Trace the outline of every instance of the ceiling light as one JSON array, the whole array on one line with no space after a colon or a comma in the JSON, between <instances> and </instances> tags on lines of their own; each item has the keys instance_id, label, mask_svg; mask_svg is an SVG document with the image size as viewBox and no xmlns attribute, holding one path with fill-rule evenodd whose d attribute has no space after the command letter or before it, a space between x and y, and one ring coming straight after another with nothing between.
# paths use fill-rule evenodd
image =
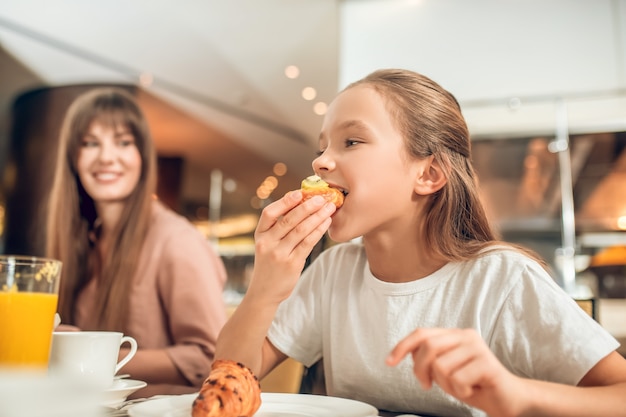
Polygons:
<instances>
[{"instance_id":1,"label":"ceiling light","mask_svg":"<svg viewBox=\"0 0 626 417\"><path fill-rule=\"evenodd\" d=\"M144 87L148 87L152 85L154 80L154 78L152 74L148 72L143 72L139 77L139 81L140 85Z\"/></svg>"},{"instance_id":2,"label":"ceiling light","mask_svg":"<svg viewBox=\"0 0 626 417\"><path fill-rule=\"evenodd\" d=\"M300 72L300 71L298 67L294 65L290 65L285 68L285 75L286 77L291 79L295 79L299 76Z\"/></svg>"},{"instance_id":3,"label":"ceiling light","mask_svg":"<svg viewBox=\"0 0 626 417\"><path fill-rule=\"evenodd\" d=\"M316 90L312 87L305 87L302 91L302 97L306 100L313 100L316 96L317 95Z\"/></svg>"},{"instance_id":4,"label":"ceiling light","mask_svg":"<svg viewBox=\"0 0 626 417\"><path fill-rule=\"evenodd\" d=\"M326 103L322 102L318 102L314 104L313 111L318 115L322 115L326 114L327 110L328 107Z\"/></svg>"},{"instance_id":5,"label":"ceiling light","mask_svg":"<svg viewBox=\"0 0 626 417\"><path fill-rule=\"evenodd\" d=\"M227 192L231 193L235 191L237 188L237 183L234 179L228 178L224 180L223 185L223 189Z\"/></svg>"},{"instance_id":6,"label":"ceiling light","mask_svg":"<svg viewBox=\"0 0 626 417\"><path fill-rule=\"evenodd\" d=\"M520 98L516 97L513 97L509 99L508 104L509 110L514 111L516 111L520 109L522 105L522 102Z\"/></svg>"}]
</instances>

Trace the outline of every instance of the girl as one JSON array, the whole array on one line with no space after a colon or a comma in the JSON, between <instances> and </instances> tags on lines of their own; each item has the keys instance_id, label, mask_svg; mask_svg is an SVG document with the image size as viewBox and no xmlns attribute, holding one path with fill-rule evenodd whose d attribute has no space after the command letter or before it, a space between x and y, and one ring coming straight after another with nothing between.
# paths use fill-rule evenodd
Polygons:
<instances>
[{"instance_id":1,"label":"girl","mask_svg":"<svg viewBox=\"0 0 626 417\"><path fill-rule=\"evenodd\" d=\"M62 320L73 329L120 331L137 339L139 351L121 371L148 383L143 395L196 391L209 373L218 333L227 318L222 292L226 277L224 265L206 240L187 220L168 209L154 198L156 187L156 155L146 120L132 96L119 89L96 89L82 95L69 108L61 130L56 176L50 198L47 246L48 255L63 262L59 309Z\"/></svg>"},{"instance_id":2,"label":"girl","mask_svg":"<svg viewBox=\"0 0 626 417\"><path fill-rule=\"evenodd\" d=\"M615 350L619 344L560 289L533 256L518 248L497 241L479 200L475 176L470 161L470 138L458 104L452 95L424 76L405 70L380 70L347 87L331 104L324 120L319 141L319 155L312 164L315 172L346 195L344 204L336 213L334 205L317 198L301 203L301 191L294 191L265 208L257 226L255 267L247 295L219 336L216 357L235 359L249 365L261 377L289 355L308 366L323 358L327 394L368 402L382 410L449 416L589 416L626 415L626 362ZM326 231L334 241L347 242L362 235L362 243L343 243L326 250L299 276L307 254Z\"/></svg>"}]
</instances>

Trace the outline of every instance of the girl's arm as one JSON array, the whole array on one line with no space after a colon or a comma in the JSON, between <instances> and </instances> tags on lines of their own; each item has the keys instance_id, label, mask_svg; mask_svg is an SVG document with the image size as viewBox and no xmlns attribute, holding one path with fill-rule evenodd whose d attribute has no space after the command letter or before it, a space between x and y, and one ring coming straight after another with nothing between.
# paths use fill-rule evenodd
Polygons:
<instances>
[{"instance_id":1,"label":"girl's arm","mask_svg":"<svg viewBox=\"0 0 626 417\"><path fill-rule=\"evenodd\" d=\"M263 211L255 232L255 256L254 267L250 284L242 301L220 333L217 344L216 359L230 359L245 363L260 379L284 359L285 355L272 346L265 337L279 304L289 296L295 286L304 266L307 256L331 224L331 216L336 209L334 204L325 202L323 198L318 196L301 203L302 193L298 190L289 193L281 199L267 206Z\"/></svg>"},{"instance_id":2,"label":"girl's arm","mask_svg":"<svg viewBox=\"0 0 626 417\"><path fill-rule=\"evenodd\" d=\"M511 374L497 359L476 331L472 329L418 329L397 344L387 359L387 365L396 366L406 355L411 355L414 363L414 373L424 388L430 388L435 382L446 392L471 406L484 410L492 417L543 416L579 416L583 417L602 416L626 416L626 360L616 352L611 353L595 365L580 382L578 387L542 381L526 379Z\"/></svg>"},{"instance_id":3,"label":"girl's arm","mask_svg":"<svg viewBox=\"0 0 626 417\"><path fill-rule=\"evenodd\" d=\"M595 365L580 382L577 387L534 380L525 380L526 400L526 410L522 416L589 416L626 416L626 360L618 353L614 351Z\"/></svg>"}]
</instances>

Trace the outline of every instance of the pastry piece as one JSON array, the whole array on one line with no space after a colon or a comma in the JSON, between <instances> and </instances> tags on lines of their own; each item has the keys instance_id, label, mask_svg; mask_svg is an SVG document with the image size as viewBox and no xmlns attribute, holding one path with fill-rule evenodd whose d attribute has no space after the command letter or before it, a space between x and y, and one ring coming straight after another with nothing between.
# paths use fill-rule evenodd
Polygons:
<instances>
[{"instance_id":1,"label":"pastry piece","mask_svg":"<svg viewBox=\"0 0 626 417\"><path fill-rule=\"evenodd\" d=\"M252 417L261 405L261 390L259 381L249 368L238 362L227 360L216 360L213 364L209 375L203 383L199 393L192 405L192 417Z\"/></svg>"},{"instance_id":2,"label":"pastry piece","mask_svg":"<svg viewBox=\"0 0 626 417\"><path fill-rule=\"evenodd\" d=\"M329 184L327 183L317 175L312 175L303 180L301 184L301 189L303 196L303 201L311 198L316 195L320 195L330 202L334 203L337 208L341 207L344 201L344 194L338 189L329 187Z\"/></svg>"}]
</instances>

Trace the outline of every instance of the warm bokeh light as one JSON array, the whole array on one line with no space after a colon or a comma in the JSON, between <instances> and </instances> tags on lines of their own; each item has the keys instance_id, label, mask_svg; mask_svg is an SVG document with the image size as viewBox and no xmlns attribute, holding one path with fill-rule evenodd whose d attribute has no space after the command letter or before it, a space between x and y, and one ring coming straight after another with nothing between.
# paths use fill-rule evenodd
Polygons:
<instances>
[{"instance_id":1,"label":"warm bokeh light","mask_svg":"<svg viewBox=\"0 0 626 417\"><path fill-rule=\"evenodd\" d=\"M207 237L217 236L219 238L228 238L253 232L258 222L258 216L254 214L241 214L243 215L234 216L221 219L218 223L213 223L206 220L202 220L194 221L193 224Z\"/></svg>"},{"instance_id":2,"label":"warm bokeh light","mask_svg":"<svg viewBox=\"0 0 626 417\"><path fill-rule=\"evenodd\" d=\"M263 200L269 198L270 195L272 190L271 190L267 187L263 185L262 185L258 187L256 191L256 195L259 199Z\"/></svg>"},{"instance_id":3,"label":"warm bokeh light","mask_svg":"<svg viewBox=\"0 0 626 417\"><path fill-rule=\"evenodd\" d=\"M251 198L250 203L251 207L255 209L261 209L263 205L262 202L263 201L256 196L255 196Z\"/></svg>"},{"instance_id":4,"label":"warm bokeh light","mask_svg":"<svg viewBox=\"0 0 626 417\"><path fill-rule=\"evenodd\" d=\"M277 176L281 176L285 175L287 171L287 165L281 162L279 162L275 164L273 168L273 173Z\"/></svg>"},{"instance_id":5,"label":"warm bokeh light","mask_svg":"<svg viewBox=\"0 0 626 417\"><path fill-rule=\"evenodd\" d=\"M328 106L327 105L325 102L316 102L313 108L314 113L321 116L322 115L326 114Z\"/></svg>"},{"instance_id":6,"label":"warm bokeh light","mask_svg":"<svg viewBox=\"0 0 626 417\"><path fill-rule=\"evenodd\" d=\"M4 231L3 228L4 228L4 224L5 208L3 205L0 205L0 236L2 236Z\"/></svg>"},{"instance_id":7,"label":"warm bokeh light","mask_svg":"<svg viewBox=\"0 0 626 417\"><path fill-rule=\"evenodd\" d=\"M152 74L148 72L145 72L140 75L139 80L140 85L144 87L148 87L152 85L154 81L154 78Z\"/></svg>"},{"instance_id":8,"label":"warm bokeh light","mask_svg":"<svg viewBox=\"0 0 626 417\"><path fill-rule=\"evenodd\" d=\"M276 177L272 176L269 176L264 180L263 185L272 190L276 188L278 184L278 181Z\"/></svg>"},{"instance_id":9,"label":"warm bokeh light","mask_svg":"<svg viewBox=\"0 0 626 417\"><path fill-rule=\"evenodd\" d=\"M290 65L285 68L285 75L286 77L291 79L295 79L299 76L300 72L300 71L298 67L294 65Z\"/></svg>"},{"instance_id":10,"label":"warm bokeh light","mask_svg":"<svg viewBox=\"0 0 626 417\"><path fill-rule=\"evenodd\" d=\"M268 199L271 194L277 187L279 180L275 177L270 175L271 176L266 177L256 191L256 197L261 200Z\"/></svg>"},{"instance_id":11,"label":"warm bokeh light","mask_svg":"<svg viewBox=\"0 0 626 417\"><path fill-rule=\"evenodd\" d=\"M618 229L622 230L626 230L626 216L620 216L617 220L617 225Z\"/></svg>"},{"instance_id":12,"label":"warm bokeh light","mask_svg":"<svg viewBox=\"0 0 626 417\"><path fill-rule=\"evenodd\" d=\"M316 97L317 93L315 89L312 87L305 87L302 91L302 97L306 100L312 100Z\"/></svg>"}]
</instances>

